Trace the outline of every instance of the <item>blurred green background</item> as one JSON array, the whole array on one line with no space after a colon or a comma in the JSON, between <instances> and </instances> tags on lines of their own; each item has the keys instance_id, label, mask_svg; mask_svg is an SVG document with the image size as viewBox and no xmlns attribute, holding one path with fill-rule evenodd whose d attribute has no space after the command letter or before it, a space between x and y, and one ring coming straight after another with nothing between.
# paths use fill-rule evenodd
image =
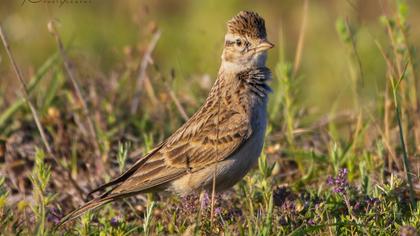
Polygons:
<instances>
[{"instance_id":1,"label":"blurred green background","mask_svg":"<svg viewBox=\"0 0 420 236\"><path fill-rule=\"evenodd\" d=\"M82 75L80 80L89 79L99 72L106 77L119 70L130 53L142 54L152 35L152 31L158 28L163 33L153 54L154 62L164 74L174 69L176 76L174 86L180 89L190 89L184 85L197 78L193 76L209 75L213 81L219 66L226 21L241 10L248 9L256 11L265 18L269 39L278 46L269 53L269 67L274 68L278 61L280 48L284 48L286 60L293 62L303 13L303 0L226 1L222 0L184 1L169 0L147 1L129 0L125 1L97 0L89 0L85 3L76 3L69 1L61 5L57 3L46 4L36 0L2 0L0 10L0 21L8 34L10 43L18 63L27 78L51 55L57 50L54 39L47 30L47 22L51 19L57 20L63 41L70 49L70 54L85 66L76 68ZM375 43L376 40L387 46L386 32L379 20L380 15L387 15L394 6L394 2L383 0L372 1L354 0L320 0L309 2L308 14L302 58L302 62L299 75L303 81L299 98L306 106L313 107L321 114L330 110L334 102L341 109L350 109L352 105L351 92L351 81L349 73L349 48L341 41L336 29L336 19L347 19L357 30L357 49L363 65L364 81L360 99L367 105L374 101L379 91L383 91L386 69L384 60ZM3 48L0 52L0 94L3 99L0 103L0 110L5 109L16 97L18 85ZM412 24L410 39L415 47L420 47L420 31L414 24L420 21L420 1L411 0L407 2L410 7L409 20ZM283 45L279 42L283 37Z\"/></svg>"}]
</instances>

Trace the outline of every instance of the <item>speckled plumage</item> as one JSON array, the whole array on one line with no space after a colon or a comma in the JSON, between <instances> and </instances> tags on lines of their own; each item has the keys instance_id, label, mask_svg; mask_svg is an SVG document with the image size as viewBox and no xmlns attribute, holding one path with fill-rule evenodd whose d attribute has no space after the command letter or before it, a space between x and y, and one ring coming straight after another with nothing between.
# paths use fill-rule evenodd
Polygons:
<instances>
[{"instance_id":1,"label":"speckled plumage","mask_svg":"<svg viewBox=\"0 0 420 236\"><path fill-rule=\"evenodd\" d=\"M265 22L263 18L258 15L257 13L248 11L242 11L232 18L227 24L228 33L244 35L255 38L265 38L266 36Z\"/></svg>"},{"instance_id":2,"label":"speckled plumage","mask_svg":"<svg viewBox=\"0 0 420 236\"><path fill-rule=\"evenodd\" d=\"M216 81L202 107L181 127L148 154L140 159L128 170L120 176L94 190L93 192L106 190L103 194L66 216L61 223L75 218L87 211L121 198L145 192L168 191L183 195L196 191L210 190L215 176L216 184L216 190L222 190L230 187L242 178L255 163L262 150L266 123L266 107L270 88L267 83L271 77L271 72L265 65L266 51L273 46L266 39L264 20L254 12L241 12L228 22L228 31L225 41L236 40L232 43L226 43L222 55L222 64Z\"/></svg>"}]
</instances>

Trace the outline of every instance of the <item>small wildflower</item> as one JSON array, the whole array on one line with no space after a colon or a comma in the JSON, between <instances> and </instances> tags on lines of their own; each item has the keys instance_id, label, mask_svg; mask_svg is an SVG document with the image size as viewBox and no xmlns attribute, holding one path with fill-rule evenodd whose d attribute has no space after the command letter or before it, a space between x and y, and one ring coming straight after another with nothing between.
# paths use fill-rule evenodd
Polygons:
<instances>
[{"instance_id":1,"label":"small wildflower","mask_svg":"<svg viewBox=\"0 0 420 236\"><path fill-rule=\"evenodd\" d=\"M120 225L121 219L118 215L117 217L112 217L110 221L110 225L114 228L118 227Z\"/></svg>"},{"instance_id":2,"label":"small wildflower","mask_svg":"<svg viewBox=\"0 0 420 236\"><path fill-rule=\"evenodd\" d=\"M308 225L312 225L310 226L315 225L315 223L313 219L310 219L307 221Z\"/></svg>"},{"instance_id":3,"label":"small wildflower","mask_svg":"<svg viewBox=\"0 0 420 236\"><path fill-rule=\"evenodd\" d=\"M181 202L182 200L182 211L186 214L190 214L195 213L197 206L198 198L197 194L189 194L191 195L187 195L183 197L182 196Z\"/></svg>"},{"instance_id":4,"label":"small wildflower","mask_svg":"<svg viewBox=\"0 0 420 236\"><path fill-rule=\"evenodd\" d=\"M208 205L209 207L210 202L210 198L208 193L206 192L204 192L203 196L202 194L201 204L201 208L203 209L207 207Z\"/></svg>"},{"instance_id":5,"label":"small wildflower","mask_svg":"<svg viewBox=\"0 0 420 236\"><path fill-rule=\"evenodd\" d=\"M61 212L58 208L54 207L52 207L47 214L47 221L52 223L56 225L60 223L60 220L63 216Z\"/></svg>"},{"instance_id":6,"label":"small wildflower","mask_svg":"<svg viewBox=\"0 0 420 236\"><path fill-rule=\"evenodd\" d=\"M365 201L367 205L374 205L380 201L378 200L380 199L376 198L367 197Z\"/></svg>"},{"instance_id":7,"label":"small wildflower","mask_svg":"<svg viewBox=\"0 0 420 236\"><path fill-rule=\"evenodd\" d=\"M334 185L334 178L330 176L328 176L327 179L327 181L326 181L328 185Z\"/></svg>"},{"instance_id":8,"label":"small wildflower","mask_svg":"<svg viewBox=\"0 0 420 236\"><path fill-rule=\"evenodd\" d=\"M231 208L233 209L229 209L227 214L226 217L228 219L232 220L236 217L241 217L242 215L243 214L241 209L239 208Z\"/></svg>"},{"instance_id":9,"label":"small wildflower","mask_svg":"<svg viewBox=\"0 0 420 236\"><path fill-rule=\"evenodd\" d=\"M347 181L347 176L348 172L346 168L342 169L340 169L337 176L334 178L330 176L327 179L327 184L333 187L333 192L337 193L345 195L344 194L346 193L346 190L349 186L348 179Z\"/></svg>"},{"instance_id":10,"label":"small wildflower","mask_svg":"<svg viewBox=\"0 0 420 236\"><path fill-rule=\"evenodd\" d=\"M283 205L282 209L285 211L289 213L295 213L296 211L296 206L294 202L290 201L286 201Z\"/></svg>"},{"instance_id":11,"label":"small wildflower","mask_svg":"<svg viewBox=\"0 0 420 236\"><path fill-rule=\"evenodd\" d=\"M217 207L217 209L216 207L214 213L217 215L221 214L222 210L221 207Z\"/></svg>"}]
</instances>

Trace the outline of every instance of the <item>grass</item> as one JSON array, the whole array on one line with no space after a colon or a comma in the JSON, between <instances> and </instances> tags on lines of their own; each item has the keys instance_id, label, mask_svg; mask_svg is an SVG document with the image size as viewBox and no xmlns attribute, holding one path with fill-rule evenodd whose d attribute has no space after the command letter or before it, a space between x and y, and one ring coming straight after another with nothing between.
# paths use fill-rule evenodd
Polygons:
<instances>
[{"instance_id":1,"label":"grass","mask_svg":"<svg viewBox=\"0 0 420 236\"><path fill-rule=\"evenodd\" d=\"M164 31L154 30L146 37L142 54L127 50L127 56L109 74L94 66L95 78L84 80L84 60L78 60L77 51L72 47L64 47L67 38L57 33L60 28L50 28L54 34L48 38L57 49L30 75L25 97L0 104L0 232L5 235L208 235L213 234L244 235L417 235L420 231L420 163L419 159L420 127L418 121L418 60L411 37L418 29L410 27L409 14L411 5L404 1L390 1L392 7L378 19L387 38L362 38L365 28L351 18L336 18L336 33L344 53L337 59L346 61L345 76L327 113L317 114L316 108L303 102L305 95L303 89L314 71L304 64L305 53L312 50L308 34L312 3L306 0L301 8L300 22L294 59L288 56L287 28L282 29L277 45L278 53L272 67L274 76L269 107L269 123L264 150L255 168L233 188L213 197L212 193L194 194L182 197L172 195L148 194L125 199L86 214L79 219L57 229L56 225L64 214L81 205L90 190L122 172L180 126L201 104L210 88L207 76L192 77L188 82L189 89L185 89L185 71L181 77L174 70L166 71L172 65L160 65L160 58L153 50L165 36ZM363 58L362 45L368 40L376 47L370 49L374 56ZM372 76L372 60L382 60L385 66ZM373 76L379 77L375 90L368 88L369 79ZM36 111L41 128L37 128L28 100ZM347 99L351 105L343 109L340 97ZM365 91L372 93L370 101L366 102ZM45 142L51 147L51 152L43 151ZM44 140L40 137L39 130L46 132ZM335 48L330 48L331 52L320 52L330 56ZM10 41L10 51L15 51L14 44ZM13 73L6 80L16 80ZM15 57L18 66L21 58Z\"/></svg>"}]
</instances>

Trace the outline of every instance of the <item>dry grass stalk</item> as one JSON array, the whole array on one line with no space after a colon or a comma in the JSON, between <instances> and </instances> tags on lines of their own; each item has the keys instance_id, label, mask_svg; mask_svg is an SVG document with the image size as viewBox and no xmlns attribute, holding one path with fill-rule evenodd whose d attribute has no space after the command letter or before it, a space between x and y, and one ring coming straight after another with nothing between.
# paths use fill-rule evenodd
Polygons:
<instances>
[{"instance_id":1,"label":"dry grass stalk","mask_svg":"<svg viewBox=\"0 0 420 236\"><path fill-rule=\"evenodd\" d=\"M293 75L296 76L296 74L300 66L301 62L302 55L304 43L306 28L307 24L308 6L308 0L305 0L303 8L303 12L301 25L300 30L297 47L296 49L294 65L293 66Z\"/></svg>"},{"instance_id":2,"label":"dry grass stalk","mask_svg":"<svg viewBox=\"0 0 420 236\"><path fill-rule=\"evenodd\" d=\"M133 99L132 98L131 108L130 110L131 114L135 114L137 112L138 106L140 101L141 89L143 85L143 82L146 78L146 71L148 66L151 62L152 61L151 54L156 46L161 34L160 31L156 31L153 36L147 48L142 60L140 67L140 71L136 81L135 93Z\"/></svg>"},{"instance_id":3,"label":"dry grass stalk","mask_svg":"<svg viewBox=\"0 0 420 236\"><path fill-rule=\"evenodd\" d=\"M67 56L59 33L55 26L54 22L50 21L48 24L48 29L51 34L55 37L58 48L61 56L62 56L64 65L75 91L78 98L81 103L83 112L87 120L88 130L93 142L95 150L95 155L100 158L101 153L94 125L90 117L89 112L86 101L83 96L74 74L71 67L70 62Z\"/></svg>"},{"instance_id":4,"label":"dry grass stalk","mask_svg":"<svg viewBox=\"0 0 420 236\"><path fill-rule=\"evenodd\" d=\"M17 65L12 53L5 34L1 25L0 26L0 36L2 40L4 46L10 60L15 73L17 77L22 88L23 96L27 103L30 109L35 121L36 125L48 154L54 157L52 150L48 142L37 112L29 97L28 90L20 70Z\"/></svg>"},{"instance_id":5,"label":"dry grass stalk","mask_svg":"<svg viewBox=\"0 0 420 236\"><path fill-rule=\"evenodd\" d=\"M390 119L392 111L391 112L392 106L391 108L392 104L391 98L390 98L388 93L389 89L389 85L390 84L386 83L386 91L384 101L384 130L383 134L384 142L386 145L392 159L392 162L394 162L398 169L402 169L401 163L398 159L394 150L395 146L396 145L392 145L393 142L391 141L390 134L391 125L390 124ZM376 44L384 59L387 65L388 74L392 74L395 73L395 69L393 64L391 60L387 55L384 50L382 46L376 40ZM391 161L389 161L388 166L389 169L392 169L392 165Z\"/></svg>"},{"instance_id":6,"label":"dry grass stalk","mask_svg":"<svg viewBox=\"0 0 420 236\"><path fill-rule=\"evenodd\" d=\"M185 110L181 104L175 93L171 87L168 82L166 82L164 83L167 91L171 99L174 103L179 113L185 122L186 121L189 119L189 118ZM172 75L172 79L174 79L173 77Z\"/></svg>"},{"instance_id":7,"label":"dry grass stalk","mask_svg":"<svg viewBox=\"0 0 420 236\"><path fill-rule=\"evenodd\" d=\"M218 163L217 161L214 168L214 169L212 185L211 205L211 217L210 219L211 229L213 225L214 215L215 196L216 192L216 174L218 165L216 164ZM219 94L217 102L218 107L217 108L217 114L216 133L216 140L215 144L216 156L216 160L218 161L219 159L219 154L218 145L219 135L220 111L221 107L220 100L220 94ZM217 91L220 91L220 82L217 89Z\"/></svg>"}]
</instances>

